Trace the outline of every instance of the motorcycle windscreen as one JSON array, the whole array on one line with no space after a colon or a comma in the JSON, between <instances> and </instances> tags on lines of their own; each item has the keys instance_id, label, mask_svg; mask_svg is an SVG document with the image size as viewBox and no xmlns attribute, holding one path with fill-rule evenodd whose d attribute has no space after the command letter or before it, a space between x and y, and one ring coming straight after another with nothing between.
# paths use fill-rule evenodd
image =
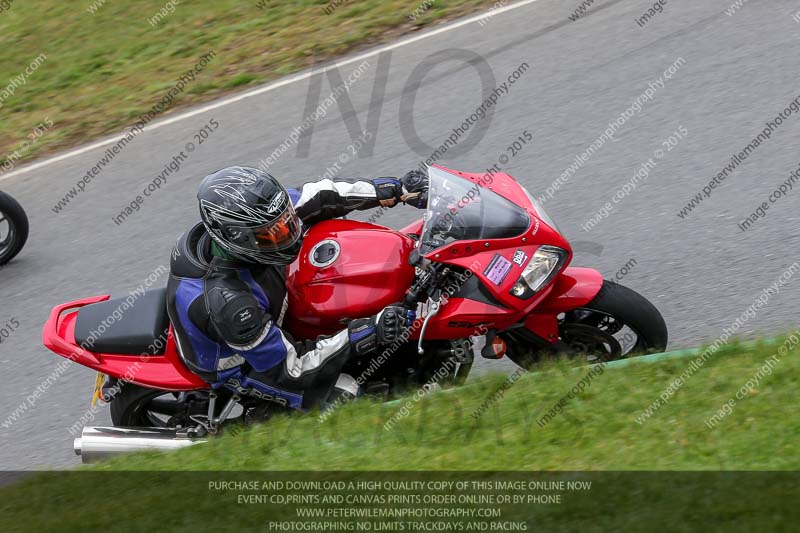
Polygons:
<instances>
[{"instance_id":1,"label":"motorcycle windscreen","mask_svg":"<svg viewBox=\"0 0 800 533\"><path fill-rule=\"evenodd\" d=\"M530 226L530 219L525 210L503 197L477 184L435 167L429 167L430 186L427 211L425 215L420 245L420 252L426 254L450 243L461 240L495 239L516 237L525 232Z\"/></svg>"}]
</instances>

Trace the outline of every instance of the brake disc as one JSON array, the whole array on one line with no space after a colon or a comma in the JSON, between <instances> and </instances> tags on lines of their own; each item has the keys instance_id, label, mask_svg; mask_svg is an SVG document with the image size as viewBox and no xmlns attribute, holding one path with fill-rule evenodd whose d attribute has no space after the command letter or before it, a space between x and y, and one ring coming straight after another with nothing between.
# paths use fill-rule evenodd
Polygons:
<instances>
[{"instance_id":1,"label":"brake disc","mask_svg":"<svg viewBox=\"0 0 800 533\"><path fill-rule=\"evenodd\" d=\"M618 341L609 333L598 328L581 324L563 324L560 328L560 333L562 341L570 347L575 355L586 355L588 360L592 362L600 360L605 361L609 361L620 358L622 354L622 348Z\"/></svg>"}]
</instances>

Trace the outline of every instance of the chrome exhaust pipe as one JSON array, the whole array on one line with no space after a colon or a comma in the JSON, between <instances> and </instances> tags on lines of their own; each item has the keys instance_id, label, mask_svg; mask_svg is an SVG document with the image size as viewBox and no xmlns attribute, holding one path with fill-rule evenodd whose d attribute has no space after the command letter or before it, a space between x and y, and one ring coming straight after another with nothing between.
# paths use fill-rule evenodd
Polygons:
<instances>
[{"instance_id":1,"label":"chrome exhaust pipe","mask_svg":"<svg viewBox=\"0 0 800 533\"><path fill-rule=\"evenodd\" d=\"M88 426L83 428L82 435L74 440L74 448L75 454L81 456L82 463L90 463L121 454L140 451L170 451L206 442L206 439L193 439L178 434L177 430L162 428L99 427L92 427Z\"/></svg>"}]
</instances>

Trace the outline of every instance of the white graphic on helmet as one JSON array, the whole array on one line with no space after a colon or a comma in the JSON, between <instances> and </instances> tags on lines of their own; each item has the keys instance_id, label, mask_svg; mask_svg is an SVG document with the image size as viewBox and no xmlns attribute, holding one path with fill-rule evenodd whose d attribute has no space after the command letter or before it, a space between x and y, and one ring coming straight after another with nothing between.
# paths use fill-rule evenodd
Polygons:
<instances>
[{"instance_id":1,"label":"white graphic on helmet","mask_svg":"<svg viewBox=\"0 0 800 533\"><path fill-rule=\"evenodd\" d=\"M270 203L267 208L267 212L271 214L276 212L284 207L285 199L286 196L281 190Z\"/></svg>"},{"instance_id":2,"label":"white graphic on helmet","mask_svg":"<svg viewBox=\"0 0 800 533\"><path fill-rule=\"evenodd\" d=\"M201 206L206 212L209 219L224 223L241 223L246 226L257 226L272 222L276 217L276 212L282 212L288 203L286 194L281 191L270 203L266 208L260 207L251 207L245 198L241 189L241 185L252 185L257 182L257 177L241 167L234 167L225 175L214 179L209 185L209 189L213 191L223 199L223 205L215 204L201 199Z\"/></svg>"},{"instance_id":3,"label":"white graphic on helmet","mask_svg":"<svg viewBox=\"0 0 800 533\"><path fill-rule=\"evenodd\" d=\"M253 228L274 222L291 204L287 194L281 190L267 206L252 207L245 197L244 187L254 185L259 181L259 177L246 168L240 167L231 167L224 175L216 177L208 184L208 188L221 198L221 202L217 203L204 199L200 199L200 207L207 220L206 228L217 243L229 252L262 261L264 256L256 250L230 242L228 238L238 241L244 233L234 226ZM223 233L222 227L227 228L228 236Z\"/></svg>"}]
</instances>

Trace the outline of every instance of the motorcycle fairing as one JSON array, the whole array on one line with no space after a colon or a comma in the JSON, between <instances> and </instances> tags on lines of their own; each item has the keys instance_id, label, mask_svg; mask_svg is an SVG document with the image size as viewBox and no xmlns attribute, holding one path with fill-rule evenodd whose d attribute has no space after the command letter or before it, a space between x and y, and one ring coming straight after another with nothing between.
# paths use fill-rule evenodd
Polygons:
<instances>
[{"instance_id":1,"label":"motorcycle fairing","mask_svg":"<svg viewBox=\"0 0 800 533\"><path fill-rule=\"evenodd\" d=\"M524 323L526 328L551 343L558 341L558 315L576 309L589 303L595 298L602 288L603 284L603 275L595 269L579 267L568 267L556 278L547 295L533 310L526 318Z\"/></svg>"},{"instance_id":2,"label":"motorcycle fairing","mask_svg":"<svg viewBox=\"0 0 800 533\"><path fill-rule=\"evenodd\" d=\"M442 171L470 181L513 202L526 212L530 220L530 226L517 236L495 239L459 240L439 247L426 254L427 259L460 267L469 271L493 298L488 301L478 295L455 294L436 316L429 321L425 336L431 339L448 339L474 335L477 328L503 329L524 322L530 329L550 342L557 342L557 316L569 302L588 303L602 287L602 275L589 269L573 269L568 266L572 253L570 245L559 232L541 219L525 191L511 176L502 173L470 174L438 167ZM407 236L422 236L425 222L419 220L397 232L362 222L335 220L313 227L306 236L300 257L290 268L288 279L290 297L287 325L295 336L309 338L338 331L350 319L374 315L387 305L401 301L413 278L414 270L408 266L408 257L418 241ZM566 279L548 284L527 301L509 294L536 250L542 244L560 247L569 253L562 274ZM322 267L315 267L310 254L321 242L335 241L336 259ZM501 280L486 269L500 259L508 265L508 271ZM410 338L417 339L420 331L413 331ZM375 260L375 256L388 258L385 262ZM533 313L537 320L525 319Z\"/></svg>"}]
</instances>

